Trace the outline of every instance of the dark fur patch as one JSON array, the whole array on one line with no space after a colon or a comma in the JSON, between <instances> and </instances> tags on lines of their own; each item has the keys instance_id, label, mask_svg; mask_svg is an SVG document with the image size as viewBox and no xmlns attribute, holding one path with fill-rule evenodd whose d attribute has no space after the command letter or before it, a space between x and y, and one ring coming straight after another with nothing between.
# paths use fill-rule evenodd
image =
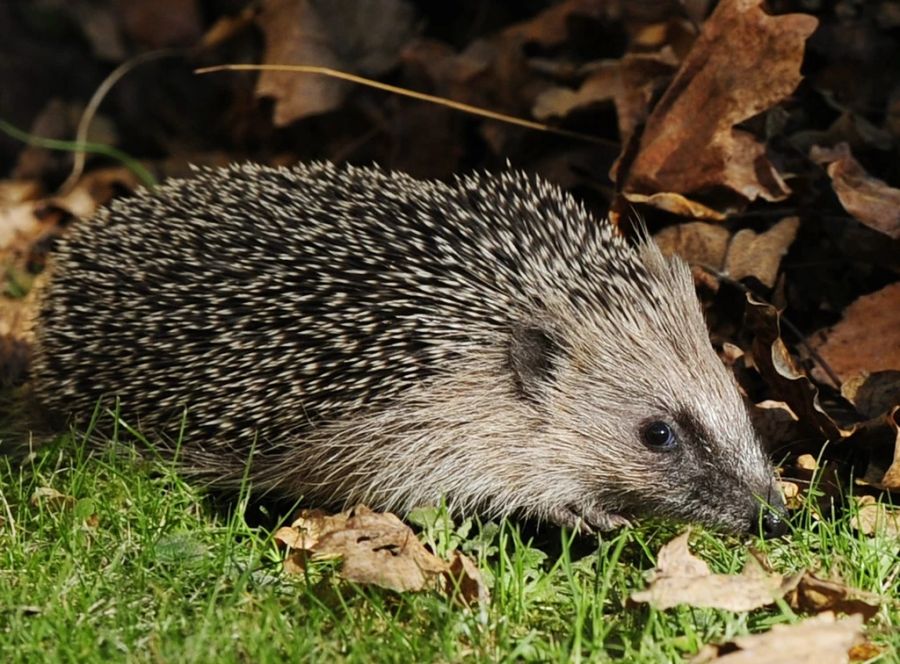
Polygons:
<instances>
[{"instance_id":1,"label":"dark fur patch","mask_svg":"<svg viewBox=\"0 0 900 664\"><path fill-rule=\"evenodd\" d=\"M555 357L559 350L556 342L548 332L540 327L523 325L512 330L508 352L509 362L517 388L523 397L533 400L539 400L542 386L552 379Z\"/></svg>"}]
</instances>

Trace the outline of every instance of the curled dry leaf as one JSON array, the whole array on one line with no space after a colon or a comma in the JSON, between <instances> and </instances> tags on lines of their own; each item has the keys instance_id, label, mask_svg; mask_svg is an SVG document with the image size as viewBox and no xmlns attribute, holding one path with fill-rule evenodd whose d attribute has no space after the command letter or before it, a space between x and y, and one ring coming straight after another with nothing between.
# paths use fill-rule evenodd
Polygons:
<instances>
[{"instance_id":1,"label":"curled dry leaf","mask_svg":"<svg viewBox=\"0 0 900 664\"><path fill-rule=\"evenodd\" d=\"M894 407L900 404L900 370L890 370L872 373L864 372L852 376L841 384L841 395L850 402L863 417L872 418L889 411Z\"/></svg>"},{"instance_id":2,"label":"curled dry leaf","mask_svg":"<svg viewBox=\"0 0 900 664\"><path fill-rule=\"evenodd\" d=\"M677 254L690 264L707 266L719 271L724 263L730 237L730 232L721 225L701 222L697 221L674 225L664 228L654 235L654 240L665 255Z\"/></svg>"},{"instance_id":3,"label":"curled dry leaf","mask_svg":"<svg viewBox=\"0 0 900 664\"><path fill-rule=\"evenodd\" d=\"M73 217L89 217L119 189L133 189L136 185L136 178L124 168L106 168L95 170L78 181L77 185L64 195L39 199L40 189L35 183L28 181L12 181L0 182L0 266L4 275L2 279L3 290L14 293L19 296L0 298L0 383L13 384L25 376L34 331L33 326L39 301L40 285L48 280L48 272L34 276L35 265L43 265L52 240L62 233L64 225Z\"/></svg>"},{"instance_id":4,"label":"curled dry leaf","mask_svg":"<svg viewBox=\"0 0 900 664\"><path fill-rule=\"evenodd\" d=\"M848 652L863 640L862 633L863 620L859 614L837 620L832 612L822 614L792 625L776 625L770 630L761 634L737 637L731 642L714 646L706 645L693 660L691 664L705 664L709 662L721 662L725 664L757 664L789 661L793 664L846 664L850 661Z\"/></svg>"},{"instance_id":5,"label":"curled dry leaf","mask_svg":"<svg viewBox=\"0 0 900 664\"><path fill-rule=\"evenodd\" d=\"M440 588L465 602L486 603L489 599L486 587L476 565L456 551L449 564L435 556L424 547L409 527L392 513L376 513L362 505L351 510L331 516L319 510L304 510L291 526L279 529L274 536L275 540L289 549L284 570L289 573L302 573L308 560L341 559L340 576L349 581L375 585L399 592Z\"/></svg>"},{"instance_id":6,"label":"curled dry leaf","mask_svg":"<svg viewBox=\"0 0 900 664\"><path fill-rule=\"evenodd\" d=\"M73 496L64 494L51 487L39 487L33 493L30 499L30 503L33 508L42 505L56 509L63 509L72 507L76 504L76 500Z\"/></svg>"},{"instance_id":7,"label":"curled dry leaf","mask_svg":"<svg viewBox=\"0 0 900 664\"><path fill-rule=\"evenodd\" d=\"M802 454L797 458L795 462L798 468L812 472L818 470L818 464L815 458L810 454Z\"/></svg>"},{"instance_id":8,"label":"curled dry leaf","mask_svg":"<svg viewBox=\"0 0 900 664\"><path fill-rule=\"evenodd\" d=\"M720 3L702 27L701 32L672 82L648 118L636 155L627 173L617 173L614 166L614 178L621 183L626 194L664 192L687 194L716 187L727 187L747 199L780 200L789 193L789 189L765 154L765 146L750 134L734 126L769 108L791 93L799 83L805 41L817 26L817 19L805 14L769 15L762 10L762 0L727 0Z\"/></svg>"},{"instance_id":9,"label":"curled dry leaf","mask_svg":"<svg viewBox=\"0 0 900 664\"><path fill-rule=\"evenodd\" d=\"M463 603L485 607L489 604L490 598L488 589L483 577L472 559L458 551L452 551L448 569L444 575L444 590L447 595L458 599Z\"/></svg>"},{"instance_id":10,"label":"curled dry leaf","mask_svg":"<svg viewBox=\"0 0 900 664\"><path fill-rule=\"evenodd\" d=\"M541 121L556 117L565 118L570 113L602 102L613 101L617 113L620 142L626 144L637 127L645 121L650 103L657 90L669 80L679 63L671 49L666 48L657 53L630 53L617 60L604 61L596 65L577 90L561 87L553 87L537 95L532 114Z\"/></svg>"},{"instance_id":11,"label":"curled dry leaf","mask_svg":"<svg viewBox=\"0 0 900 664\"><path fill-rule=\"evenodd\" d=\"M628 202L647 205L670 213L685 217L715 221L721 221L725 219L725 215L720 212L702 204L691 200L680 194L668 192L661 192L648 195L637 193L627 193Z\"/></svg>"},{"instance_id":12,"label":"curled dry leaf","mask_svg":"<svg viewBox=\"0 0 900 664\"><path fill-rule=\"evenodd\" d=\"M856 498L857 506L857 512L851 519L851 526L866 535L872 535L876 533L881 533L900 538L900 510L878 502L873 496L862 496Z\"/></svg>"},{"instance_id":13,"label":"curled dry leaf","mask_svg":"<svg viewBox=\"0 0 900 664\"><path fill-rule=\"evenodd\" d=\"M900 239L900 189L891 187L883 181L869 175L865 170L854 158L847 143L840 143L833 148L813 146L810 152L810 157L814 162L827 165L827 172L832 181L833 188L845 210L862 223L894 239Z\"/></svg>"},{"instance_id":14,"label":"curled dry leaf","mask_svg":"<svg viewBox=\"0 0 900 664\"><path fill-rule=\"evenodd\" d=\"M862 371L872 372L888 370L900 370L900 283L893 283L873 293L860 297L845 309L841 321L834 326L813 334L807 341L829 365L843 382ZM900 403L900 393L898 393L896 402ZM813 375L818 376L818 372L814 370Z\"/></svg>"},{"instance_id":15,"label":"curled dry leaf","mask_svg":"<svg viewBox=\"0 0 900 664\"><path fill-rule=\"evenodd\" d=\"M788 217L781 220L764 233L758 234L749 229L739 230L732 238L725 261L725 272L734 279L738 280L748 277L754 277L767 287L772 288L775 284L782 259L795 239L799 225L799 217Z\"/></svg>"},{"instance_id":16,"label":"curled dry leaf","mask_svg":"<svg viewBox=\"0 0 900 664\"><path fill-rule=\"evenodd\" d=\"M266 45L263 63L273 65L316 65L371 76L382 74L397 63L401 49L417 32L415 12L405 0L373 0L363 3L352 0L330 0L326 3L315 0L266 0L257 20L265 38ZM276 126L285 126L298 119L334 110L342 103L350 87L347 82L316 75L265 71L260 74L256 90L256 95L275 98L274 122Z\"/></svg>"},{"instance_id":17,"label":"curled dry leaf","mask_svg":"<svg viewBox=\"0 0 900 664\"><path fill-rule=\"evenodd\" d=\"M40 195L40 188L37 182L30 180L9 180L0 182L0 250L7 251L14 239L20 236L30 236L35 234L39 231L42 224L35 214L35 199Z\"/></svg>"},{"instance_id":18,"label":"curled dry leaf","mask_svg":"<svg viewBox=\"0 0 900 664\"><path fill-rule=\"evenodd\" d=\"M765 571L755 559L749 559L745 569L738 575L713 574L705 563L691 554L688 545L689 532L686 532L662 547L658 553L657 566L653 571L650 586L645 590L632 593L631 600L639 602L646 602L659 609L665 609L682 604L696 607L715 608L736 611L747 611L771 604L796 584L798 576L785 577Z\"/></svg>"},{"instance_id":19,"label":"curled dry leaf","mask_svg":"<svg viewBox=\"0 0 900 664\"><path fill-rule=\"evenodd\" d=\"M877 596L850 587L838 581L831 581L818 578L810 572L806 572L799 581L796 587L789 591L786 597L789 604L793 609L807 613L817 614L827 612L850 615L859 614L865 622L869 620L879 611L879 604Z\"/></svg>"},{"instance_id":20,"label":"curled dry leaf","mask_svg":"<svg viewBox=\"0 0 900 664\"><path fill-rule=\"evenodd\" d=\"M847 446L861 453L857 455L856 481L861 484L870 485L883 490L900 490L900 406L896 406L883 416L874 418L857 425L852 435L847 440Z\"/></svg>"},{"instance_id":21,"label":"curled dry leaf","mask_svg":"<svg viewBox=\"0 0 900 664\"><path fill-rule=\"evenodd\" d=\"M799 423L812 433L823 436L829 440L839 440L851 432L842 430L822 408L819 403L817 388L796 364L780 336L780 325L778 312L774 306L757 300L748 293L746 313L747 324L754 337L752 347L754 363L766 381L797 416Z\"/></svg>"},{"instance_id":22,"label":"curled dry leaf","mask_svg":"<svg viewBox=\"0 0 900 664\"><path fill-rule=\"evenodd\" d=\"M802 506L802 502L800 498L800 488L798 484L792 482L780 480L778 483L779 488L785 503L786 508L789 510L794 510L798 509Z\"/></svg>"},{"instance_id":23,"label":"curled dry leaf","mask_svg":"<svg viewBox=\"0 0 900 664\"><path fill-rule=\"evenodd\" d=\"M775 284L782 258L795 238L800 220L794 216L781 220L766 232L758 234L748 229L744 229L731 236L728 230L717 224L693 222L666 227L653 237L665 254L677 253L691 264L706 266L725 273L737 280L752 276L770 288Z\"/></svg>"},{"instance_id":24,"label":"curled dry leaf","mask_svg":"<svg viewBox=\"0 0 900 664\"><path fill-rule=\"evenodd\" d=\"M750 416L755 429L765 443L768 451L772 456L779 457L788 449L792 447L793 442L802 439L803 433L797 417L785 403L781 401L767 400L754 405L749 411Z\"/></svg>"}]
</instances>

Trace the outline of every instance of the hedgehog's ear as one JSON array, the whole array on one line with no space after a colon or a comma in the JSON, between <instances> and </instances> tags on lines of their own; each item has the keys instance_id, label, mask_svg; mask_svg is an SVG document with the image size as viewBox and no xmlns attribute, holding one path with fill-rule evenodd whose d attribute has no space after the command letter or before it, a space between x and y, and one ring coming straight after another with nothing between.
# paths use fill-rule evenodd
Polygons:
<instances>
[{"instance_id":1,"label":"hedgehog's ear","mask_svg":"<svg viewBox=\"0 0 900 664\"><path fill-rule=\"evenodd\" d=\"M509 363L516 386L523 397L538 400L543 387L552 379L559 347L556 341L548 330L536 325L523 325L512 328L508 352Z\"/></svg>"}]
</instances>

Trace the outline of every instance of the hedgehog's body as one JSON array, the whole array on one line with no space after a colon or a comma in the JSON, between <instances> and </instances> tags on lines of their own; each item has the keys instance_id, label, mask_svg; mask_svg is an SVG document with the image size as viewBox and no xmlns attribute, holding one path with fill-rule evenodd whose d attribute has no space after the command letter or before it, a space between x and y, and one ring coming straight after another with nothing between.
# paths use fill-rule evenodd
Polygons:
<instances>
[{"instance_id":1,"label":"hedgehog's body","mask_svg":"<svg viewBox=\"0 0 900 664\"><path fill-rule=\"evenodd\" d=\"M519 175L469 177L448 185L381 171L317 165L285 169L246 166L200 171L194 179L171 181L156 191L120 201L74 231L61 248L39 320L33 384L41 402L53 412L89 414L100 396L119 397L124 418L146 431L175 436L187 407L182 454L186 469L225 487L239 484L250 456L252 484L316 502L360 501L401 510L445 497L451 507L495 514L519 513L571 524L579 517L602 529L643 513L665 515L738 529L753 527L759 498L773 500L771 470L751 428L735 384L711 349L687 267L665 259L649 244L633 249L554 186Z\"/></svg>"}]
</instances>

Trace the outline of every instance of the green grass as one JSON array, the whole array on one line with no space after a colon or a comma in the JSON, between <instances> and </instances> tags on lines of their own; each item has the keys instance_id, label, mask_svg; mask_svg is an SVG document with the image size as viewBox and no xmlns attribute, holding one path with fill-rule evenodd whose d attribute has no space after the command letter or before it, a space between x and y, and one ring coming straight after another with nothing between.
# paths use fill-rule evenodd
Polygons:
<instances>
[{"instance_id":1,"label":"green grass","mask_svg":"<svg viewBox=\"0 0 900 664\"><path fill-rule=\"evenodd\" d=\"M141 459L128 447L89 453L83 443L50 445L21 469L2 462L0 474L0 662L128 662L439 661L601 661L654 662L679 661L709 641L718 641L800 619L784 604L747 614L683 608L663 612L625 604L630 592L645 585L644 576L660 546L677 533L674 527L651 524L610 534L600 540L571 542L567 533L544 535L539 543L527 540L516 524L453 524L445 517L431 520L421 535L439 550L458 545L476 559L491 584L492 603L486 610L466 609L435 593L399 594L339 582L327 563L313 569L307 579L281 575L278 555L267 530L247 526L239 508L225 515L163 463ZM752 541L784 572L810 567L886 598L886 604L868 626L868 635L885 649L880 661L898 661L900 613L900 540L857 536L844 520L807 522L784 542ZM696 530L692 547L718 572L739 572L747 556L747 543ZM51 488L74 500L31 499L38 488Z\"/></svg>"}]
</instances>

